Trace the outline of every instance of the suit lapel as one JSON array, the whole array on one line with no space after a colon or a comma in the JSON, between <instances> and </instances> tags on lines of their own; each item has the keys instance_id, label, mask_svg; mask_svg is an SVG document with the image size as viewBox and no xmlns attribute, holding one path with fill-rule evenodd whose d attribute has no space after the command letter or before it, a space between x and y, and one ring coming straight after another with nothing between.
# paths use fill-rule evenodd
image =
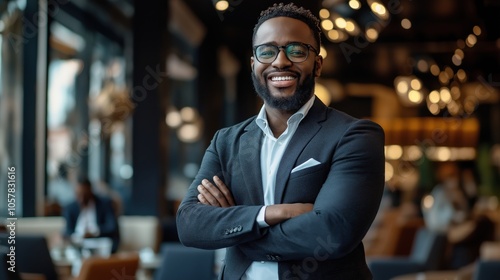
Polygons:
<instances>
[{"instance_id":1,"label":"suit lapel","mask_svg":"<svg viewBox=\"0 0 500 280\"><path fill-rule=\"evenodd\" d=\"M251 204L256 205L262 205L264 202L261 174L260 153L263 134L262 130L257 125L253 120L245 130L240 139L239 153L238 155L241 168L241 173L245 182L246 188L248 192Z\"/></svg>"},{"instance_id":2,"label":"suit lapel","mask_svg":"<svg viewBox=\"0 0 500 280\"><path fill-rule=\"evenodd\" d=\"M325 111L327 107L316 97L314 103L307 115L301 122L289 143L284 153L279 166L276 177L275 190L275 204L282 203L283 196L288 179L291 171L295 165L297 159L304 148L307 144L321 128L319 122L323 121L326 117Z\"/></svg>"}]
</instances>

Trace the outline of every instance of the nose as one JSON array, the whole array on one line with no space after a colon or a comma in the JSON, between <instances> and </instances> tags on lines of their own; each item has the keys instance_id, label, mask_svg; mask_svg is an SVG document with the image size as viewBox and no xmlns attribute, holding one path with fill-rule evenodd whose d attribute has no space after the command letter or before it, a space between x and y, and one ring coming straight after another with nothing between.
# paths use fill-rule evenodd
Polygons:
<instances>
[{"instance_id":1,"label":"nose","mask_svg":"<svg viewBox=\"0 0 500 280\"><path fill-rule=\"evenodd\" d=\"M289 67L293 64L292 63L288 58L286 55L285 51L283 48L279 48L279 51L277 56L275 60L273 61L272 66L277 68L282 69L288 67Z\"/></svg>"}]
</instances>

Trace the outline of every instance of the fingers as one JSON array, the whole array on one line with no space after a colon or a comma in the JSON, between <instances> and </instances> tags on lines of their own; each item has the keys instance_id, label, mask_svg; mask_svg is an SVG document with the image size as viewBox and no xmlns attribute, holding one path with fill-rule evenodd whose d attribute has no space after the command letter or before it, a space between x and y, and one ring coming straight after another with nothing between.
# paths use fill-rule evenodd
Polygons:
<instances>
[{"instance_id":1,"label":"fingers","mask_svg":"<svg viewBox=\"0 0 500 280\"><path fill-rule=\"evenodd\" d=\"M226 200L230 206L235 206L235 204L231 193L225 184L218 176L214 176L213 179L217 186L224 196Z\"/></svg>"},{"instance_id":2,"label":"fingers","mask_svg":"<svg viewBox=\"0 0 500 280\"><path fill-rule=\"evenodd\" d=\"M198 190L208 203L208 205L210 205L220 207L227 207L232 206L227 200L225 196L218 187L214 185L209 181L205 179L203 181L202 179L202 184L198 186ZM200 202L202 202L201 199Z\"/></svg>"},{"instance_id":3,"label":"fingers","mask_svg":"<svg viewBox=\"0 0 500 280\"><path fill-rule=\"evenodd\" d=\"M200 192L197 197L199 201L203 204L208 205L219 207L221 206L220 204L214 196L202 185L198 185L197 190Z\"/></svg>"}]
</instances>

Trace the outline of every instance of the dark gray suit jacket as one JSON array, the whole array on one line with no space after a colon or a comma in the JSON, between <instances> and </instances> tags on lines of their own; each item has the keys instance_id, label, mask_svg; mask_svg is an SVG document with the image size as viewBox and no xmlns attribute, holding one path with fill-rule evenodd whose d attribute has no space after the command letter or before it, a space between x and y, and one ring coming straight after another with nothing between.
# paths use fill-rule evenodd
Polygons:
<instances>
[{"instance_id":1,"label":"dark gray suit jacket","mask_svg":"<svg viewBox=\"0 0 500 280\"><path fill-rule=\"evenodd\" d=\"M314 203L314 210L268 228L260 229L255 219L263 203L263 193L260 162L260 150L263 133L255 122L255 117L216 133L204 156L199 172L179 208L177 218L178 231L181 242L187 246L209 249L228 247L221 279L240 279L252 261L277 261L280 279L371 279L371 274L366 264L362 241L377 212L384 186L384 133L380 126L368 120L359 120L326 106L317 97L312 107L297 129L284 154L277 173L275 189L275 203ZM208 206L198 203L197 188L203 178L211 180L214 175L220 175L232 193L237 206L225 208ZM291 173L293 168L305 162L312 157L322 164Z\"/></svg>"}]
</instances>

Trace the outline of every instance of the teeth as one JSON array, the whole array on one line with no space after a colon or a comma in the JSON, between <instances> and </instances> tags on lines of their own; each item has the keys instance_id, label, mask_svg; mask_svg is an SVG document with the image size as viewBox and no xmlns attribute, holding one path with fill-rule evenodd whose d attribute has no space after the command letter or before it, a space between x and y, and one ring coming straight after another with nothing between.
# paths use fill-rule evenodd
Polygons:
<instances>
[{"instance_id":1,"label":"teeth","mask_svg":"<svg viewBox=\"0 0 500 280\"><path fill-rule=\"evenodd\" d=\"M292 80L295 78L291 76L275 76L277 77L272 77L271 80L274 81L281 81Z\"/></svg>"}]
</instances>

